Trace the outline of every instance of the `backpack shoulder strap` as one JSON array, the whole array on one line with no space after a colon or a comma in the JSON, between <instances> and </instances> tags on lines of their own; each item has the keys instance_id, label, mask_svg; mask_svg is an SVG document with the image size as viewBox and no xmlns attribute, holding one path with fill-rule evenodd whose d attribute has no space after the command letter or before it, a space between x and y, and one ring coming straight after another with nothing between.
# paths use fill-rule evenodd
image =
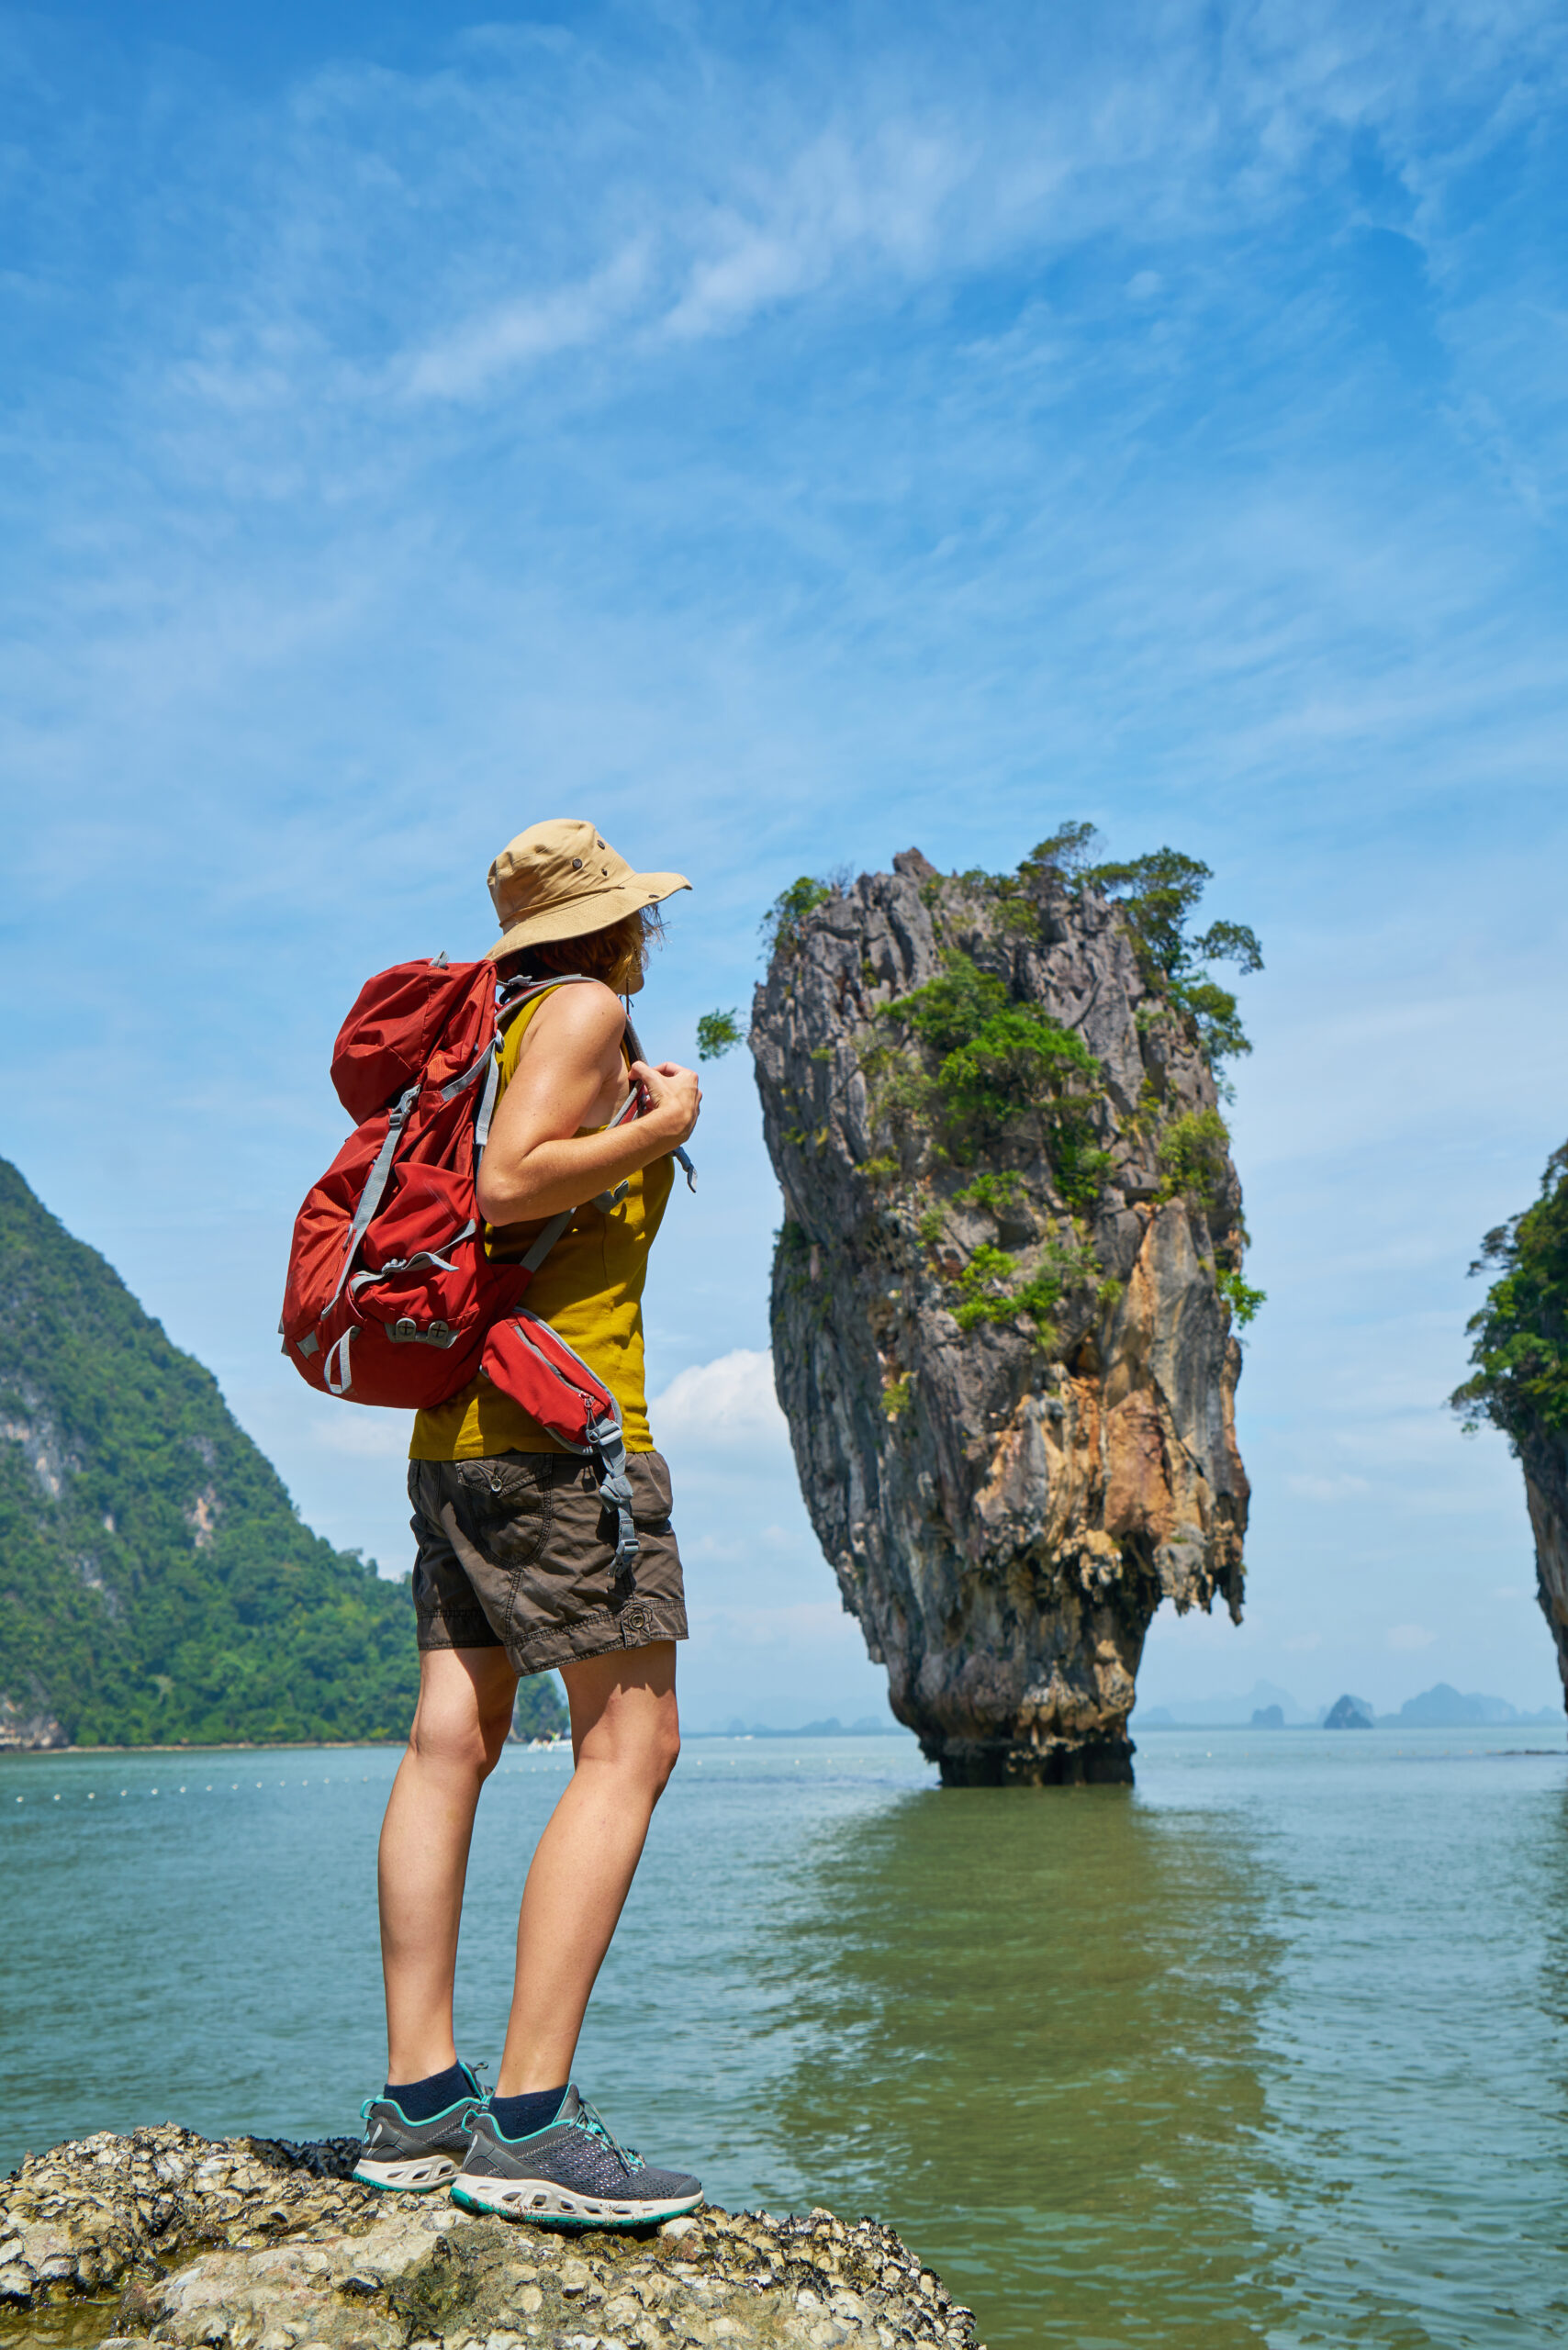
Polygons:
<instances>
[{"instance_id":1,"label":"backpack shoulder strap","mask_svg":"<svg viewBox=\"0 0 1568 2350\"><path fill-rule=\"evenodd\" d=\"M565 973L536 979L519 979L506 983L499 991L497 1006L498 1044L510 1026L518 1013L529 1002L559 986L590 983L591 974Z\"/></svg>"},{"instance_id":2,"label":"backpack shoulder strap","mask_svg":"<svg viewBox=\"0 0 1568 2350\"><path fill-rule=\"evenodd\" d=\"M488 1061L484 1089L476 1116L474 1165L476 1173L487 1144L498 1093L501 1061L509 1029L526 1004L559 985L587 982L588 974L561 974L541 980L513 980L501 990L496 1011L494 1037L487 1058Z\"/></svg>"},{"instance_id":3,"label":"backpack shoulder strap","mask_svg":"<svg viewBox=\"0 0 1568 2350\"><path fill-rule=\"evenodd\" d=\"M646 1062L646 1056L629 1013L625 1024L625 1043L631 1060ZM694 1193L696 1189L696 1175L693 1162L682 1146L676 1146L673 1155L684 1171L689 1191Z\"/></svg>"},{"instance_id":4,"label":"backpack shoulder strap","mask_svg":"<svg viewBox=\"0 0 1568 2350\"><path fill-rule=\"evenodd\" d=\"M592 975L567 973L533 980L515 981L503 990L498 1007L492 1062L476 1126L476 1169L487 1141L498 1093L500 1061L508 1030L522 1006L559 985L589 983ZM625 1017L623 1040L630 1061L645 1060L645 1054L629 1013ZM696 1177L693 1162L682 1146L676 1146L673 1155L685 1173L689 1192L696 1192ZM613 1195L606 1193L598 1196L593 1204L613 1204ZM559 1233L552 1230L540 1261ZM629 1113L630 1103L620 1114L622 1119Z\"/></svg>"}]
</instances>

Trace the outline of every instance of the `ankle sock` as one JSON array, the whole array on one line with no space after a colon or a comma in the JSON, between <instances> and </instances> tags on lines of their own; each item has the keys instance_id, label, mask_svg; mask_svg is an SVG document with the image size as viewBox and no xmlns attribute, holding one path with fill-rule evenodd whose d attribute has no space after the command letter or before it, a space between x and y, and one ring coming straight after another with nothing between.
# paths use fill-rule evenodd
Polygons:
<instances>
[{"instance_id":1,"label":"ankle sock","mask_svg":"<svg viewBox=\"0 0 1568 2350\"><path fill-rule=\"evenodd\" d=\"M528 2136L544 2128L554 2119L566 2094L566 2084L558 2088L505 2098L492 2094L489 2102L489 2110L498 2129L504 2137L514 2139Z\"/></svg>"},{"instance_id":2,"label":"ankle sock","mask_svg":"<svg viewBox=\"0 0 1568 2350\"><path fill-rule=\"evenodd\" d=\"M441 2072L411 2083L398 2085L388 2082L384 2091L385 2097L395 2101L409 2121L426 2121L474 2092L470 2076L459 2062Z\"/></svg>"}]
</instances>

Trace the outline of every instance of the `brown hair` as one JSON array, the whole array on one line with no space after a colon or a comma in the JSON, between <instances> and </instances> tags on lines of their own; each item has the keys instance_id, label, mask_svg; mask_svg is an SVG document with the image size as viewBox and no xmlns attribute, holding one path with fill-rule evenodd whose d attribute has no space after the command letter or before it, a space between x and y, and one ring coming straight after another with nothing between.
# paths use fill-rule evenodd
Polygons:
<instances>
[{"instance_id":1,"label":"brown hair","mask_svg":"<svg viewBox=\"0 0 1568 2350\"><path fill-rule=\"evenodd\" d=\"M651 946L663 928L655 910L639 909L601 929L576 936L534 944L498 960L498 972L504 979L519 975L540 979L566 973L580 973L600 980L617 994L627 995L640 988Z\"/></svg>"}]
</instances>

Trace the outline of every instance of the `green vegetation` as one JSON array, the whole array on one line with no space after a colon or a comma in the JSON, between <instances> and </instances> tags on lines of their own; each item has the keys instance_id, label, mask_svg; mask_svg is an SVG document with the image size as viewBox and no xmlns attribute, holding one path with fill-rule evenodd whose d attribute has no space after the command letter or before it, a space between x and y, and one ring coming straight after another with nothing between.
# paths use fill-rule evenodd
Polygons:
<instances>
[{"instance_id":1,"label":"green vegetation","mask_svg":"<svg viewBox=\"0 0 1568 2350\"><path fill-rule=\"evenodd\" d=\"M1036 918L1033 893L1051 876L1076 896L1089 886L1120 903L1147 984L1191 1024L1217 1075L1225 1060L1250 1051L1233 991L1219 985L1207 967L1214 962L1234 962L1245 974L1263 968L1260 944L1249 926L1221 920L1193 936L1188 928L1213 872L1206 865L1166 846L1128 861L1092 861L1096 829L1087 822L1065 822L1022 859L1014 876L976 871L959 877L965 886L998 904L1005 927L1028 928ZM927 885L933 907L940 900L940 882Z\"/></svg>"},{"instance_id":2,"label":"green vegetation","mask_svg":"<svg viewBox=\"0 0 1568 2350\"><path fill-rule=\"evenodd\" d=\"M766 953L770 959L780 951L792 951L798 943L799 925L805 917L833 894L833 884L817 877L801 876L779 895L762 920L761 930Z\"/></svg>"},{"instance_id":3,"label":"green vegetation","mask_svg":"<svg viewBox=\"0 0 1568 2350\"><path fill-rule=\"evenodd\" d=\"M1072 887L1080 883L1090 864L1090 846L1098 835L1094 824L1080 821L1067 821L1036 846L1018 864L1018 876L1026 885L1036 881L1047 874L1054 874Z\"/></svg>"},{"instance_id":4,"label":"green vegetation","mask_svg":"<svg viewBox=\"0 0 1568 2350\"><path fill-rule=\"evenodd\" d=\"M969 1185L954 1194L955 1203L980 1207L996 1217L1023 1198L1023 1182L1016 1171L1008 1170L999 1173L987 1171L979 1176Z\"/></svg>"},{"instance_id":5,"label":"green vegetation","mask_svg":"<svg viewBox=\"0 0 1568 2350\"><path fill-rule=\"evenodd\" d=\"M41 1206L15 1169L0 1160L0 1693L23 1714L51 1713L78 1744L397 1739L407 1733L419 1674L408 1580L387 1582L356 1554L339 1551L303 1527L276 1473L232 1419L209 1372L173 1346L100 1256L70 1236Z\"/></svg>"},{"instance_id":6,"label":"green vegetation","mask_svg":"<svg viewBox=\"0 0 1568 2350\"><path fill-rule=\"evenodd\" d=\"M742 1041L743 1033L739 1025L738 1008L726 1011L716 1011L701 1015L697 1022L698 1057L702 1061L720 1058Z\"/></svg>"},{"instance_id":7,"label":"green vegetation","mask_svg":"<svg viewBox=\"0 0 1568 2350\"><path fill-rule=\"evenodd\" d=\"M1241 1024L1235 994L1215 982L1205 966L1213 961L1231 961L1246 974L1263 968L1260 944L1249 926L1218 921L1193 938L1186 927L1212 875L1209 867L1166 846L1133 860L1081 866L1079 885L1092 885L1121 903L1147 980L1193 1023L1212 1067L1217 1070L1225 1059L1251 1051Z\"/></svg>"},{"instance_id":8,"label":"green vegetation","mask_svg":"<svg viewBox=\"0 0 1568 2350\"><path fill-rule=\"evenodd\" d=\"M1014 1281L1018 1269L1016 1258L992 1245L983 1244L975 1250L955 1283L959 1302L955 1310L955 1318L965 1331L983 1323L999 1323L1014 1319L1028 1308ZM1053 1296L1044 1307L1047 1314L1056 1301Z\"/></svg>"},{"instance_id":9,"label":"green vegetation","mask_svg":"<svg viewBox=\"0 0 1568 2350\"><path fill-rule=\"evenodd\" d=\"M898 1377L888 1382L883 1388L882 1404L884 1414L890 1424L895 1424L909 1406L913 1384L913 1372L906 1371Z\"/></svg>"},{"instance_id":10,"label":"green vegetation","mask_svg":"<svg viewBox=\"0 0 1568 2350\"><path fill-rule=\"evenodd\" d=\"M1000 1220L1008 1210L1022 1205L1025 1197L1022 1178L1014 1170L986 1171L950 1195L953 1207L976 1207ZM934 1203L922 1213L915 1226L918 1237L926 1248L935 1248L947 1231L947 1211L941 1205Z\"/></svg>"},{"instance_id":11,"label":"green vegetation","mask_svg":"<svg viewBox=\"0 0 1568 2350\"><path fill-rule=\"evenodd\" d=\"M992 1016L1009 1008L1008 990L999 979L980 970L969 957L950 954L942 975L883 1009L882 1019L900 1023L937 1055L943 1058L971 1044Z\"/></svg>"},{"instance_id":12,"label":"green vegetation","mask_svg":"<svg viewBox=\"0 0 1568 2350\"><path fill-rule=\"evenodd\" d=\"M1161 1196L1168 1199L1182 1195L1191 1196L1206 1208L1214 1203L1226 1173L1228 1131L1218 1111L1211 1108L1181 1115L1165 1127L1159 1137L1158 1153L1162 1175Z\"/></svg>"},{"instance_id":13,"label":"green vegetation","mask_svg":"<svg viewBox=\"0 0 1568 2350\"><path fill-rule=\"evenodd\" d=\"M967 1331L983 1324L1006 1324L1026 1316L1034 1321L1040 1342L1048 1346L1056 1337L1052 1317L1064 1294L1075 1287L1092 1285L1104 1300L1116 1293L1117 1284L1103 1281L1092 1250L1080 1234L1071 1244L1051 1243L1033 1272L1020 1280L1018 1259L999 1248L984 1243L974 1251L953 1285L958 1300L954 1311L958 1326Z\"/></svg>"},{"instance_id":14,"label":"green vegetation","mask_svg":"<svg viewBox=\"0 0 1568 2350\"><path fill-rule=\"evenodd\" d=\"M1498 1271L1483 1305L1469 1323L1473 1374L1450 1398L1472 1433L1486 1419L1504 1432L1516 1448L1529 1437L1568 1432L1568 1149L1567 1144L1551 1155L1542 1180L1540 1195L1530 1207L1486 1235L1471 1272Z\"/></svg>"},{"instance_id":15,"label":"green vegetation","mask_svg":"<svg viewBox=\"0 0 1568 2350\"><path fill-rule=\"evenodd\" d=\"M1260 1289L1249 1284L1238 1270L1233 1268L1221 1268L1215 1273L1215 1288L1229 1306L1235 1322L1241 1328L1249 1325L1266 1300L1266 1293Z\"/></svg>"},{"instance_id":16,"label":"green vegetation","mask_svg":"<svg viewBox=\"0 0 1568 2350\"><path fill-rule=\"evenodd\" d=\"M532 1675L519 1683L513 1719L514 1731L521 1740L566 1734L569 1727L569 1716L557 1675L552 1673Z\"/></svg>"},{"instance_id":17,"label":"green vegetation","mask_svg":"<svg viewBox=\"0 0 1568 2350\"><path fill-rule=\"evenodd\" d=\"M1092 1206L1110 1158L1095 1147L1091 1111L1101 1091L1099 1065L1081 1039L1056 1023L1036 1004L1013 1002L1002 979L983 971L966 955L950 952L940 976L881 1010L880 1018L927 1047L937 1059L936 1071L923 1088L949 1155L961 1165L999 1146L1025 1118L1037 1118L1058 1188L1070 1208ZM904 1073L902 1093L916 1091Z\"/></svg>"},{"instance_id":18,"label":"green vegetation","mask_svg":"<svg viewBox=\"0 0 1568 2350\"><path fill-rule=\"evenodd\" d=\"M1014 961L1008 933L1039 933L1043 900L1058 888L1076 898L1092 890L1116 904L1149 995L1136 1014L1141 1035L1184 1033L1204 1055L1224 1094L1223 1062L1250 1049L1233 993L1216 981L1209 966L1228 961L1248 973L1263 968L1258 939L1249 926L1223 920L1193 928L1211 868L1167 845L1128 861L1096 861L1094 825L1072 820L1036 845L1011 875L979 870L923 881L919 893L945 950L937 976L879 1011L860 1037L859 1068L871 1091L870 1115L880 1147L859 1170L873 1187L895 1187L945 1167L981 1169L951 1195L951 1205L980 1208L999 1220L1027 1193L1020 1173L997 1160L1026 1161L1042 1150L1073 1232L1050 1243L1031 1271L1002 1247L982 1244L950 1280L961 1328L1033 1319L1043 1344L1055 1344L1053 1315L1068 1292L1091 1286L1103 1307L1121 1285L1100 1273L1083 1221L1097 1204L1113 1157L1099 1142L1104 1075L1084 1037L1053 1020L1036 1002L1016 1000L1005 976ZM1224 1203L1229 1136L1218 1109L1187 1110L1160 1125L1165 1092L1153 1055L1126 1128L1158 1151L1161 1200L1182 1197L1210 1214ZM770 949L792 951L802 922L836 885L804 876L777 900L762 927ZM1220 1246L1214 1277L1238 1326L1245 1328L1266 1300L1244 1281L1237 1259L1246 1238L1239 1226ZM938 1249L946 1230L946 1211L927 1193L914 1227L924 1247ZM986 916L962 903L979 898L991 909Z\"/></svg>"}]
</instances>

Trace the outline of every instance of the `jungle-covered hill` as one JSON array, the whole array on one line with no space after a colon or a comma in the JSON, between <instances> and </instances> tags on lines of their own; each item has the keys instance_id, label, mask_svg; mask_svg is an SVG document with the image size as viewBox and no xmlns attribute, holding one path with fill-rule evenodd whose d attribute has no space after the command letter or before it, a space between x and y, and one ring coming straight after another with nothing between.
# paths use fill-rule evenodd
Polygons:
<instances>
[{"instance_id":1,"label":"jungle-covered hill","mask_svg":"<svg viewBox=\"0 0 1568 2350\"><path fill-rule=\"evenodd\" d=\"M213 1375L173 1345L101 1256L65 1231L9 1163L0 1159L0 1744L17 1745L400 1739L410 1720L419 1679L409 1588L317 1537L301 1522L277 1473L229 1413ZM561 1712L551 1677L522 1685L550 1717Z\"/></svg>"}]
</instances>

